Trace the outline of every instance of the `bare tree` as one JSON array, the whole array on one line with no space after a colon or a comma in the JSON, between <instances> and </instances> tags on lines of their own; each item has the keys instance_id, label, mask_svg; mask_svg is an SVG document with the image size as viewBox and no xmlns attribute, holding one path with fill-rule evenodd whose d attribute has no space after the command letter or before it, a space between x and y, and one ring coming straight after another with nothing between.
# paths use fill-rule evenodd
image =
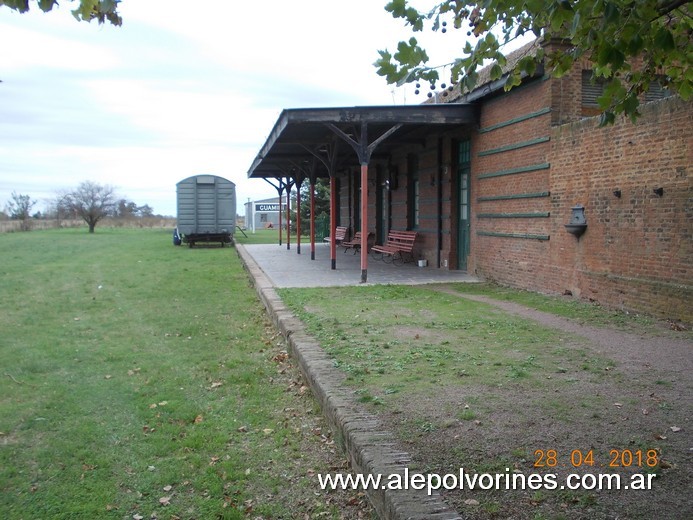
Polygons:
<instances>
[{"instance_id":1,"label":"bare tree","mask_svg":"<svg viewBox=\"0 0 693 520\"><path fill-rule=\"evenodd\" d=\"M31 228L31 222L30 217L31 210L37 201L31 199L30 195L25 195L19 194L13 191L11 196L11 200L6 204L6 210L11 219L21 221L20 227L22 231L29 231Z\"/></svg>"},{"instance_id":2,"label":"bare tree","mask_svg":"<svg viewBox=\"0 0 693 520\"><path fill-rule=\"evenodd\" d=\"M68 207L88 224L89 229L89 233L93 233L98 222L103 218L113 213L116 205L116 197L114 188L108 185L101 185L88 180L80 184L77 189L66 195L66 202Z\"/></svg>"}]
</instances>

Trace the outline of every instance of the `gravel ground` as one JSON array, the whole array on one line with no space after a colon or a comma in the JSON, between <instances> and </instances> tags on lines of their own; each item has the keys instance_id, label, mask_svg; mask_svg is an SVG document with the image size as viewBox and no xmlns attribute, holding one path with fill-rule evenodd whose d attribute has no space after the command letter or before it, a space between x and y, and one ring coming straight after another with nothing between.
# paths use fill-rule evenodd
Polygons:
<instances>
[{"instance_id":1,"label":"gravel ground","mask_svg":"<svg viewBox=\"0 0 693 520\"><path fill-rule=\"evenodd\" d=\"M538 387L506 385L503 389L461 386L442 388L434 397L398 400L392 410L382 414L383 421L399 436L402 449L408 451L420 471L443 474L460 471L499 474L557 473L557 489L495 491L457 490L444 493L445 500L465 518L542 519L674 519L693 518L693 426L690 421L693 410L693 345L690 332L671 330L665 321L649 328L634 326L627 331L588 325L505 301L499 301L483 296L463 294L441 285L440 291L494 305L503 311L533 320L564 333L565 346L585 349L615 363L602 374L574 372L568 384L557 375ZM624 483L631 482L632 474L656 473L650 490L573 490L559 488L569 473L586 474L612 473L620 475ZM477 420L455 420L468 402L483 403ZM544 463L549 450L555 450L560 463L555 467L534 467L543 455ZM586 456L591 449L594 459L592 467L585 461L576 467L569 461L574 449L577 456ZM413 420L442 426L427 432L411 432ZM656 456L657 466L651 469L647 467L647 454ZM638 457L642 458L640 466L630 456Z\"/></svg>"}]
</instances>

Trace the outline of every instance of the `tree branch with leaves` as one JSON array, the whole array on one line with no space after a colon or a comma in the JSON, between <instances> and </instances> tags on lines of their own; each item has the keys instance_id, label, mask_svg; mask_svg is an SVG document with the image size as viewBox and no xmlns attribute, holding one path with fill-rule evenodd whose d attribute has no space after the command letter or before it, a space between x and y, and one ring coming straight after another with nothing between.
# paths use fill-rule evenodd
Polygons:
<instances>
[{"instance_id":1,"label":"tree branch with leaves","mask_svg":"<svg viewBox=\"0 0 693 520\"><path fill-rule=\"evenodd\" d=\"M73 16L79 21L85 21L90 22L95 19L101 24L108 22L115 26L122 26L122 19L117 10L120 0L79 0L78 7L72 10ZM0 7L5 6L22 13L29 12L32 2L25 0L0 0ZM60 3L56 0L36 0L35 2L40 9L45 12L51 11L56 4Z\"/></svg>"},{"instance_id":2,"label":"tree branch with leaves","mask_svg":"<svg viewBox=\"0 0 693 520\"><path fill-rule=\"evenodd\" d=\"M693 26L690 2L677 0L445 0L426 12L414 8L408 0L393 0L384 7L395 18L402 18L414 33L428 30L445 34L451 28L458 32L462 44L451 42L451 53L462 52L443 65L431 65L425 49L421 47L415 37L399 42L395 53L379 49L380 58L375 62L378 74L385 77L388 83L402 85L406 83L423 80L435 85L442 70L449 70L451 83L459 83L465 91L473 90L479 78L478 71L487 63L491 62L490 79L495 80L507 73L506 90L518 85L524 74L532 74L541 62L555 78L566 74L579 60L588 59L592 64L593 78L606 82L604 93L599 100L603 123L613 123L616 115L622 113L634 120L639 116L639 97L656 81L688 100L692 94ZM537 47L535 54L522 57L510 71L505 71L506 60L504 51L514 40L527 35L548 39L557 38L567 42L562 48L545 54L544 47Z\"/></svg>"}]
</instances>

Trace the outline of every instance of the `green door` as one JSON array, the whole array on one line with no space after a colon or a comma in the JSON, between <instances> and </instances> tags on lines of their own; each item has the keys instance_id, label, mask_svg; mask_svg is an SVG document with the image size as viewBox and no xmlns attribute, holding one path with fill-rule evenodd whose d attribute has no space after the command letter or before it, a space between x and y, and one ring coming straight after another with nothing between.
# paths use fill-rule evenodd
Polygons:
<instances>
[{"instance_id":1,"label":"green door","mask_svg":"<svg viewBox=\"0 0 693 520\"><path fill-rule=\"evenodd\" d=\"M470 252L470 181L471 159L471 143L468 139L459 143L458 160L458 185L459 189L458 198L458 243L457 254L458 262L457 269L462 270L467 270L467 258Z\"/></svg>"},{"instance_id":2,"label":"green door","mask_svg":"<svg viewBox=\"0 0 693 520\"><path fill-rule=\"evenodd\" d=\"M376 209L376 243L384 243L390 229L390 193L389 188L384 181L385 179L383 175L379 173L376 192L376 198L377 202Z\"/></svg>"}]
</instances>

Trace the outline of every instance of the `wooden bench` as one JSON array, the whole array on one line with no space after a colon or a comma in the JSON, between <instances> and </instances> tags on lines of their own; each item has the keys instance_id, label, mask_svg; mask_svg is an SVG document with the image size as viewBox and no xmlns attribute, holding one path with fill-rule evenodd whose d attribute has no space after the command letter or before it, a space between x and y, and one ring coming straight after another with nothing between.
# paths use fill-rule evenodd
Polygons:
<instances>
[{"instance_id":1,"label":"wooden bench","mask_svg":"<svg viewBox=\"0 0 693 520\"><path fill-rule=\"evenodd\" d=\"M361 247L361 232L357 231L352 239L348 241L342 241L341 246L345 248L344 252L346 253L349 248L354 249L354 254L359 251L360 251ZM368 234L368 241L372 238L374 234L372 232Z\"/></svg>"},{"instance_id":2,"label":"wooden bench","mask_svg":"<svg viewBox=\"0 0 693 520\"><path fill-rule=\"evenodd\" d=\"M386 262L390 261L396 264L401 264L410 261L414 261L413 250L417 233L413 231L403 231L391 230L384 245L374 245L371 249L371 254L377 259L381 259Z\"/></svg>"},{"instance_id":3,"label":"wooden bench","mask_svg":"<svg viewBox=\"0 0 693 520\"><path fill-rule=\"evenodd\" d=\"M335 239L336 243L340 243L345 240L348 229L347 227L343 226L336 226L335 231ZM325 242L330 242L331 240L331 236L327 236L323 238Z\"/></svg>"}]
</instances>

